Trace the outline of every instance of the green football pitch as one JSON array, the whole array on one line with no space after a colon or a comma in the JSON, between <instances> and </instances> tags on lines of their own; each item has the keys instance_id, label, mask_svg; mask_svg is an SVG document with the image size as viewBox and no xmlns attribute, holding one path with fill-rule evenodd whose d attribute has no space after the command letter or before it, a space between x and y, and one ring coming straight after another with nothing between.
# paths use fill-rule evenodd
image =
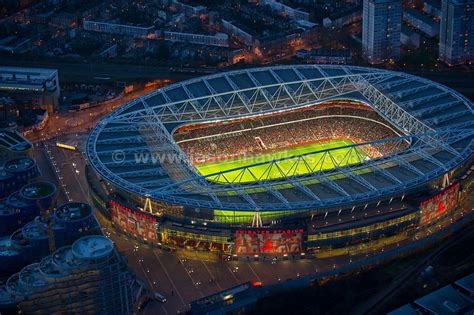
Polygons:
<instances>
[{"instance_id":1,"label":"green football pitch","mask_svg":"<svg viewBox=\"0 0 474 315\"><path fill-rule=\"evenodd\" d=\"M209 176L208 180L219 182L248 182L265 179L273 179L291 175L301 175L316 171L334 168L336 164L342 166L361 162L368 157L357 146L351 148L343 148L332 150L330 155L322 152L305 156L304 160L296 158L291 158L276 162L277 163L253 166L244 170L236 170L228 172L223 175ZM346 146L352 144L352 141L345 139L337 139L310 144L253 155L234 158L196 165L199 172L203 175L207 175L252 165L258 163L266 162L317 151L324 150Z\"/></svg>"}]
</instances>

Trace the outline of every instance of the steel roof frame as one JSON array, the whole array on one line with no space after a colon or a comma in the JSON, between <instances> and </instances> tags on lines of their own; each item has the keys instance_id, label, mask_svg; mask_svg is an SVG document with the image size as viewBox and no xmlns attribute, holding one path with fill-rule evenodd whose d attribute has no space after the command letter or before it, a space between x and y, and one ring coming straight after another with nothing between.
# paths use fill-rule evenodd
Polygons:
<instances>
[{"instance_id":1,"label":"steel roof frame","mask_svg":"<svg viewBox=\"0 0 474 315\"><path fill-rule=\"evenodd\" d=\"M299 209L324 206L375 197L409 188L440 175L456 165L472 153L472 139L467 148L460 152L450 145L458 140L472 137L472 129L462 129L437 131L417 117L436 111L430 107L410 112L412 108L447 95L455 97L449 104L466 104L466 110L460 113L468 114L473 112L472 103L448 88L436 84L430 81L402 73L350 66L283 66L234 71L191 80L165 87L128 103L102 119L91 133L87 145L87 154L92 165L100 174L120 187L132 192L168 202L200 207L242 210L257 209L265 210L286 209ZM400 138L353 145L348 148L410 138L413 145L399 154L362 162L355 165L337 166L331 170L323 170L303 175L283 173L281 179L257 178L257 182L239 183L228 178L229 170L202 177L175 141L165 124L170 122L181 123L233 118L300 107L350 95L355 92L375 110L407 135ZM179 161L173 171L173 183L156 188L156 186L167 182L162 178L144 181L142 185L128 181L126 176L156 174L156 170L150 169L122 172L113 172L114 162L103 162L100 157L111 153L115 150L96 150L101 145L115 145L129 157L133 154L146 152L151 148L167 152ZM300 202L287 199L281 192L282 185L289 185L308 197L309 201ZM364 169L378 174L392 184L381 189L376 187L364 177ZM359 184L366 191L356 194L347 192L337 181L335 177L343 177ZM324 199L309 187L316 182L328 187L340 196L334 198ZM407 182L388 171L389 167L400 167L416 175L412 180ZM188 87L197 82L203 83L210 95L195 97ZM439 91L431 95L409 99L401 104L395 97L405 97L430 88ZM223 79L233 90L219 93L210 82L217 78ZM420 87L403 89L392 94L386 90L414 81L425 83ZM411 163L416 160L426 161L437 167L428 174ZM186 99L174 102L166 93L174 89L183 89ZM265 192L273 196L276 202L262 202L253 196L255 192ZM274 83L263 85L253 73L265 71ZM234 80L236 75L245 75L254 86L241 88L238 81ZM128 131L138 134L107 139L99 137L102 133L113 134ZM449 163L437 160L433 155L443 150L451 156ZM291 71L299 79L287 81L275 71ZM302 73L306 69L317 71L322 76L309 79ZM240 196L241 202L228 202L225 197L229 194ZM443 122L461 115L457 112L440 116ZM119 148L121 144L135 143L148 146ZM152 99L159 95L165 100L165 104L154 104ZM297 163L307 163L303 154L294 158ZM277 161L269 161L267 169L278 168ZM224 184L217 184L208 179L212 177L223 179ZM255 165L249 165L239 171L250 173ZM434 107L438 110L449 108L445 103ZM133 160L126 159L122 165L133 166ZM324 155L330 158L333 150L325 150ZM335 70L344 74L330 75L329 70ZM431 123L440 121L437 116L426 122ZM167 166L155 165L162 169L167 170ZM154 163L143 164L150 167Z\"/></svg>"}]
</instances>

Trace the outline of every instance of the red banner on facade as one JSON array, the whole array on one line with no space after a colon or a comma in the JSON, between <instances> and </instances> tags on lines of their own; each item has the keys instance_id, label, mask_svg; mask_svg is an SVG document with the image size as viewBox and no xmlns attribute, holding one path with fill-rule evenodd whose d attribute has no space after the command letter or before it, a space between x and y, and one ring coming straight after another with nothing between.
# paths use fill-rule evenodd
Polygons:
<instances>
[{"instance_id":1,"label":"red banner on facade","mask_svg":"<svg viewBox=\"0 0 474 315\"><path fill-rule=\"evenodd\" d=\"M141 212L130 209L112 200L110 203L110 208L112 217L112 221L121 228L126 231L136 236L146 240L157 240L157 235L156 226L157 218L154 217L146 213Z\"/></svg>"},{"instance_id":2,"label":"red banner on facade","mask_svg":"<svg viewBox=\"0 0 474 315\"><path fill-rule=\"evenodd\" d=\"M236 230L234 239L235 249L235 254L239 256L260 255L274 255L297 254L302 253L303 229L287 229L273 230L259 229L257 230Z\"/></svg>"},{"instance_id":3,"label":"red banner on facade","mask_svg":"<svg viewBox=\"0 0 474 315\"><path fill-rule=\"evenodd\" d=\"M426 224L442 215L451 211L457 206L459 186L459 182L447 188L442 192L427 200L420 203L421 217L420 224Z\"/></svg>"}]
</instances>

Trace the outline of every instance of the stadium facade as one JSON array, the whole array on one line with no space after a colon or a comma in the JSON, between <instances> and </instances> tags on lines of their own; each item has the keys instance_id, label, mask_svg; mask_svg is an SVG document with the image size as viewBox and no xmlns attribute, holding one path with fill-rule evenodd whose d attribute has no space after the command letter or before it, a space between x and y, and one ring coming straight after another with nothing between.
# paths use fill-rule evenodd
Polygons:
<instances>
[{"instance_id":1,"label":"stadium facade","mask_svg":"<svg viewBox=\"0 0 474 315\"><path fill-rule=\"evenodd\" d=\"M213 251L225 255L255 259L294 257L343 248L352 248L383 239L385 243L406 241L417 232L465 215L459 204L472 190L472 176L474 117L472 102L451 89L428 80L403 73L371 68L333 65L293 65L249 69L216 74L171 85L131 101L103 118L90 134L87 145L88 160L98 175L108 186L107 214L117 227L137 238L163 246L182 247Z\"/></svg>"}]
</instances>

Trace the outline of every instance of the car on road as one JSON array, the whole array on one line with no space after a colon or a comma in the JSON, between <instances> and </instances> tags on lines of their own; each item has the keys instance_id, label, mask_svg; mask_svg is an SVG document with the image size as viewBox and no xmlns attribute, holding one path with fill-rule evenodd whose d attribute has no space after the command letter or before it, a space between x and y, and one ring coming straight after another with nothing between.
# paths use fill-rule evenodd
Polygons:
<instances>
[{"instance_id":1,"label":"car on road","mask_svg":"<svg viewBox=\"0 0 474 315\"><path fill-rule=\"evenodd\" d=\"M158 301L162 303L166 303L167 301L167 299L161 294L157 292L153 292L153 298Z\"/></svg>"}]
</instances>

